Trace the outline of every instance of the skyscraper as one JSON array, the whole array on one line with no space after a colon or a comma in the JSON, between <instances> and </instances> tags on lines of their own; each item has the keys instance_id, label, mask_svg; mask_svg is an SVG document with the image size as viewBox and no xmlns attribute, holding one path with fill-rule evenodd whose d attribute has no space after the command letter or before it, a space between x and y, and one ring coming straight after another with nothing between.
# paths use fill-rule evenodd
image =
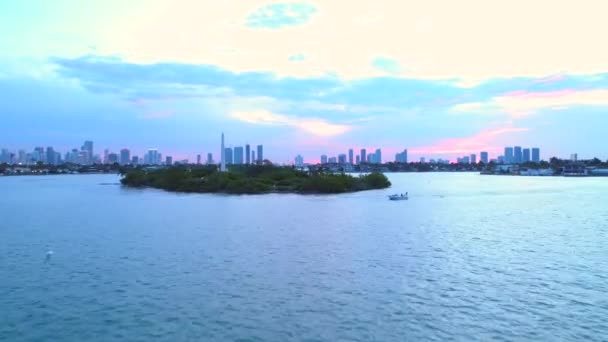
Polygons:
<instances>
[{"instance_id":1,"label":"skyscraper","mask_svg":"<svg viewBox=\"0 0 608 342\"><path fill-rule=\"evenodd\" d=\"M368 161L368 159L366 155L366 149L362 148L364 149L361 149L360 153L360 157L361 163L364 163Z\"/></svg>"},{"instance_id":2,"label":"skyscraper","mask_svg":"<svg viewBox=\"0 0 608 342\"><path fill-rule=\"evenodd\" d=\"M488 152L480 152L480 158L482 163L487 164L488 162Z\"/></svg>"},{"instance_id":3,"label":"skyscraper","mask_svg":"<svg viewBox=\"0 0 608 342\"><path fill-rule=\"evenodd\" d=\"M523 152L522 162L525 163L527 163L531 161L531 157L530 150L529 148L524 148L522 152Z\"/></svg>"},{"instance_id":4,"label":"skyscraper","mask_svg":"<svg viewBox=\"0 0 608 342\"><path fill-rule=\"evenodd\" d=\"M476 154L471 154L470 157L470 163L473 164L477 164L477 158Z\"/></svg>"},{"instance_id":5,"label":"skyscraper","mask_svg":"<svg viewBox=\"0 0 608 342\"><path fill-rule=\"evenodd\" d=\"M408 157L407 153L407 149L404 149L403 152L397 153L395 156L395 162L402 163L407 163Z\"/></svg>"},{"instance_id":6,"label":"skyscraper","mask_svg":"<svg viewBox=\"0 0 608 342\"><path fill-rule=\"evenodd\" d=\"M356 164L360 164L361 160L360 161L360 157L358 154L356 157Z\"/></svg>"},{"instance_id":7,"label":"skyscraper","mask_svg":"<svg viewBox=\"0 0 608 342\"><path fill-rule=\"evenodd\" d=\"M90 164L92 163L94 154L92 153L94 152L93 147L93 141L85 141L82 147L81 146L81 151L86 151L87 153L86 160L83 162L86 164Z\"/></svg>"},{"instance_id":8,"label":"skyscraper","mask_svg":"<svg viewBox=\"0 0 608 342\"><path fill-rule=\"evenodd\" d=\"M46 152L46 163L50 165L54 165L55 163L55 152L53 148L54 147L47 147Z\"/></svg>"},{"instance_id":9,"label":"skyscraper","mask_svg":"<svg viewBox=\"0 0 608 342\"><path fill-rule=\"evenodd\" d=\"M197 154L197 165L200 165L201 163L201 155L199 154Z\"/></svg>"},{"instance_id":10,"label":"skyscraper","mask_svg":"<svg viewBox=\"0 0 608 342\"><path fill-rule=\"evenodd\" d=\"M348 154L348 161L350 165L354 164L354 154L353 149L349 149Z\"/></svg>"},{"instance_id":11,"label":"skyscraper","mask_svg":"<svg viewBox=\"0 0 608 342\"><path fill-rule=\"evenodd\" d=\"M224 138L224 133L222 133L221 136L221 149L220 153L221 155L220 167L220 171L224 172L227 170L226 165L226 158Z\"/></svg>"},{"instance_id":12,"label":"skyscraper","mask_svg":"<svg viewBox=\"0 0 608 342\"><path fill-rule=\"evenodd\" d=\"M537 163L539 163L541 159L540 158L540 149L538 148L532 148L532 162Z\"/></svg>"},{"instance_id":13,"label":"skyscraper","mask_svg":"<svg viewBox=\"0 0 608 342\"><path fill-rule=\"evenodd\" d=\"M224 149L225 159L225 164L228 165L232 165L233 163L233 152L232 148L226 148Z\"/></svg>"},{"instance_id":14,"label":"skyscraper","mask_svg":"<svg viewBox=\"0 0 608 342\"><path fill-rule=\"evenodd\" d=\"M165 163L165 165L170 166L173 164L173 160L171 156L166 156Z\"/></svg>"},{"instance_id":15,"label":"skyscraper","mask_svg":"<svg viewBox=\"0 0 608 342\"><path fill-rule=\"evenodd\" d=\"M303 157L301 155L297 155L295 158L295 166L300 167L304 165Z\"/></svg>"},{"instance_id":16,"label":"skyscraper","mask_svg":"<svg viewBox=\"0 0 608 342\"><path fill-rule=\"evenodd\" d=\"M521 146L515 146L514 149L514 154L513 156L514 162L518 164L522 162L523 158L522 157L522 150Z\"/></svg>"},{"instance_id":17,"label":"skyscraper","mask_svg":"<svg viewBox=\"0 0 608 342\"><path fill-rule=\"evenodd\" d=\"M234 164L240 165L243 164L244 160L244 156L243 155L244 151L243 147L235 147L234 150Z\"/></svg>"},{"instance_id":18,"label":"skyscraper","mask_svg":"<svg viewBox=\"0 0 608 342\"><path fill-rule=\"evenodd\" d=\"M380 164L382 164L382 158L381 149L377 148L375 154L375 163Z\"/></svg>"},{"instance_id":19,"label":"skyscraper","mask_svg":"<svg viewBox=\"0 0 608 342\"><path fill-rule=\"evenodd\" d=\"M513 163L514 159L513 152L513 148L511 147L505 147L504 152L504 162L508 164L511 163Z\"/></svg>"},{"instance_id":20,"label":"skyscraper","mask_svg":"<svg viewBox=\"0 0 608 342\"><path fill-rule=\"evenodd\" d=\"M339 154L338 157L338 163L342 164L346 164L346 154Z\"/></svg>"},{"instance_id":21,"label":"skyscraper","mask_svg":"<svg viewBox=\"0 0 608 342\"><path fill-rule=\"evenodd\" d=\"M129 164L130 160L130 153L129 149L123 148L125 149L121 149L120 154L120 164L125 165Z\"/></svg>"},{"instance_id":22,"label":"skyscraper","mask_svg":"<svg viewBox=\"0 0 608 342\"><path fill-rule=\"evenodd\" d=\"M149 149L144 159L145 159L145 164L148 164L155 165L159 163L159 154L157 150L155 149Z\"/></svg>"},{"instance_id":23,"label":"skyscraper","mask_svg":"<svg viewBox=\"0 0 608 342\"><path fill-rule=\"evenodd\" d=\"M212 153L208 153L207 156L206 164L213 164L213 158Z\"/></svg>"},{"instance_id":24,"label":"skyscraper","mask_svg":"<svg viewBox=\"0 0 608 342\"><path fill-rule=\"evenodd\" d=\"M321 164L327 164L328 160L327 155L321 155L321 159L320 160Z\"/></svg>"},{"instance_id":25,"label":"skyscraper","mask_svg":"<svg viewBox=\"0 0 608 342\"><path fill-rule=\"evenodd\" d=\"M258 163L262 163L264 159L263 154L263 145L257 145L257 159Z\"/></svg>"},{"instance_id":26,"label":"skyscraper","mask_svg":"<svg viewBox=\"0 0 608 342\"><path fill-rule=\"evenodd\" d=\"M245 154L246 164L251 164L251 156L250 145L248 144L246 144L245 149Z\"/></svg>"},{"instance_id":27,"label":"skyscraper","mask_svg":"<svg viewBox=\"0 0 608 342\"><path fill-rule=\"evenodd\" d=\"M253 151L251 152L252 156L251 159L253 164L257 163L257 161L255 151Z\"/></svg>"}]
</instances>

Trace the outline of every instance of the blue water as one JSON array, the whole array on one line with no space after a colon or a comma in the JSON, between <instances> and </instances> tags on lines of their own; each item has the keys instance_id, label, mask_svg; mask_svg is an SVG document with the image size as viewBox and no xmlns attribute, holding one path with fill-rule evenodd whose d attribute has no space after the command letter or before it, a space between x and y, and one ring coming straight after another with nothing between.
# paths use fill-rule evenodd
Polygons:
<instances>
[{"instance_id":1,"label":"blue water","mask_svg":"<svg viewBox=\"0 0 608 342\"><path fill-rule=\"evenodd\" d=\"M0 341L249 341L489 341L599 341L608 339L608 178L543 178L430 173L426 174L390 174L393 189L331 196L272 195L242 196L173 194L155 190L129 190L115 184L118 176L106 175L16 177L0 177ZM387 201L386 194L409 191L410 201ZM55 251L48 262L44 261L48 249Z\"/></svg>"}]
</instances>

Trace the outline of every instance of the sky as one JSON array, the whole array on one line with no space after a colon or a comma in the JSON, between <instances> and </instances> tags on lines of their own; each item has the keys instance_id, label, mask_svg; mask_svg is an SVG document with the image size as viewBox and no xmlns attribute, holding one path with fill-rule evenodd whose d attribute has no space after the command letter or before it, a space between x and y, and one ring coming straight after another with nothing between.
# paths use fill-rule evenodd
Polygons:
<instances>
[{"instance_id":1,"label":"sky","mask_svg":"<svg viewBox=\"0 0 608 342\"><path fill-rule=\"evenodd\" d=\"M126 146L140 156L147 148L157 148L165 155L194 160L197 153L219 155L221 131L225 133L228 146L264 144L266 157L276 162L289 162L300 153L309 162L318 161L321 154L334 155L353 150L382 148L384 161L391 161L397 152L408 148L410 160L422 157L454 160L459 156L486 151L494 158L507 146L540 147L542 159L578 153L579 157L608 159L608 47L606 43L608 2L604 0L528 0L494 1L490 0L262 1L135 0L125 1L34 0L0 1L0 147L31 150L35 146L53 146L60 151L82 146L83 140L93 140L98 154L106 147L115 152Z\"/></svg>"}]
</instances>

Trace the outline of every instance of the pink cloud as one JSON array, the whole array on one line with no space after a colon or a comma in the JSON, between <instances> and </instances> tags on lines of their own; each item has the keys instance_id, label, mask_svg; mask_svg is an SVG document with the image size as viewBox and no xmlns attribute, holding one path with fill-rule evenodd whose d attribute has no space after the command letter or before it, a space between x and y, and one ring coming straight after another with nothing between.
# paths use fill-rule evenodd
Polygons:
<instances>
[{"instance_id":1,"label":"pink cloud","mask_svg":"<svg viewBox=\"0 0 608 342\"><path fill-rule=\"evenodd\" d=\"M460 138L444 139L433 145L414 148L408 151L410 154L417 155L448 155L469 154L473 153L477 154L482 151L493 152L498 152L502 150L502 147L496 145L496 138L501 135L503 135L528 131L528 128L523 128L508 127L498 129L482 131L470 137Z\"/></svg>"},{"instance_id":2,"label":"pink cloud","mask_svg":"<svg viewBox=\"0 0 608 342\"><path fill-rule=\"evenodd\" d=\"M531 83L536 84L550 84L555 83L561 81L565 79L565 76L560 74L555 75L543 78L535 80Z\"/></svg>"},{"instance_id":3,"label":"pink cloud","mask_svg":"<svg viewBox=\"0 0 608 342\"><path fill-rule=\"evenodd\" d=\"M161 112L156 112L142 115L142 118L147 119L161 119L170 117L174 115L175 113L172 111L165 111Z\"/></svg>"}]
</instances>

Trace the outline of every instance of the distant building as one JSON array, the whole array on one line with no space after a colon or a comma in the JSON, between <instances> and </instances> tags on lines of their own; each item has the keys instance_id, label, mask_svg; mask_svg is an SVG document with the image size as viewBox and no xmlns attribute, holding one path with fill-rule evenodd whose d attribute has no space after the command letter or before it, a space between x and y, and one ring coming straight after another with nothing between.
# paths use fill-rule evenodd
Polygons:
<instances>
[{"instance_id":1,"label":"distant building","mask_svg":"<svg viewBox=\"0 0 608 342\"><path fill-rule=\"evenodd\" d=\"M375 154L375 163L380 164L382 163L382 156L381 149L377 148Z\"/></svg>"},{"instance_id":2,"label":"distant building","mask_svg":"<svg viewBox=\"0 0 608 342\"><path fill-rule=\"evenodd\" d=\"M338 163L341 164L346 164L346 154L339 154L338 157Z\"/></svg>"},{"instance_id":3,"label":"distant building","mask_svg":"<svg viewBox=\"0 0 608 342\"><path fill-rule=\"evenodd\" d=\"M108 156L108 163L111 164L117 163L119 162L119 158L118 154L114 153L109 153Z\"/></svg>"},{"instance_id":4,"label":"distant building","mask_svg":"<svg viewBox=\"0 0 608 342\"><path fill-rule=\"evenodd\" d=\"M470 163L473 164L477 164L477 159L476 154L471 154L470 157Z\"/></svg>"},{"instance_id":5,"label":"distant building","mask_svg":"<svg viewBox=\"0 0 608 342\"><path fill-rule=\"evenodd\" d=\"M159 161L160 159L158 151L155 149L149 149L147 152L147 153L144 158L144 163L147 164L151 165L155 165L159 164Z\"/></svg>"},{"instance_id":6,"label":"distant building","mask_svg":"<svg viewBox=\"0 0 608 342\"><path fill-rule=\"evenodd\" d=\"M54 147L47 147L46 152L46 160L45 162L50 165L55 165L55 152L53 148ZM7 154L6 161L7 163L9 158Z\"/></svg>"},{"instance_id":7,"label":"distant building","mask_svg":"<svg viewBox=\"0 0 608 342\"><path fill-rule=\"evenodd\" d=\"M425 163L426 161L424 157L421 157L420 159L420 163Z\"/></svg>"},{"instance_id":8,"label":"distant building","mask_svg":"<svg viewBox=\"0 0 608 342\"><path fill-rule=\"evenodd\" d=\"M337 163L336 157L331 157L328 159L328 163L332 163L333 164Z\"/></svg>"},{"instance_id":9,"label":"distant building","mask_svg":"<svg viewBox=\"0 0 608 342\"><path fill-rule=\"evenodd\" d=\"M540 163L540 149L538 148L532 148L532 152L531 150L532 156L532 162L536 163Z\"/></svg>"},{"instance_id":10,"label":"distant building","mask_svg":"<svg viewBox=\"0 0 608 342\"><path fill-rule=\"evenodd\" d=\"M502 156L498 156L497 159L498 163L502 164L505 163L505 157L501 155Z\"/></svg>"},{"instance_id":11,"label":"distant building","mask_svg":"<svg viewBox=\"0 0 608 342\"><path fill-rule=\"evenodd\" d=\"M526 148L522 150L522 161L523 163L527 163L531 161L531 157L530 150L529 148Z\"/></svg>"},{"instance_id":12,"label":"distant building","mask_svg":"<svg viewBox=\"0 0 608 342\"><path fill-rule=\"evenodd\" d=\"M233 163L233 152L232 148L225 148L224 150L225 158L224 160L226 165L232 165Z\"/></svg>"},{"instance_id":13,"label":"distant building","mask_svg":"<svg viewBox=\"0 0 608 342\"><path fill-rule=\"evenodd\" d=\"M131 164L134 165L138 165L139 163L139 157L137 156L133 156L131 159Z\"/></svg>"},{"instance_id":14,"label":"distant building","mask_svg":"<svg viewBox=\"0 0 608 342\"><path fill-rule=\"evenodd\" d=\"M209 164L213 164L214 160L213 162L213 157L212 153L207 153L207 157L206 164L211 165Z\"/></svg>"},{"instance_id":15,"label":"distant building","mask_svg":"<svg viewBox=\"0 0 608 342\"><path fill-rule=\"evenodd\" d=\"M197 154L197 165L200 165L201 163L201 155L199 154Z\"/></svg>"},{"instance_id":16,"label":"distant building","mask_svg":"<svg viewBox=\"0 0 608 342\"><path fill-rule=\"evenodd\" d=\"M85 141L82 147L81 146L81 151L86 152L86 156L84 156L85 160L83 160L83 164L91 164L93 160L94 152L93 145L93 141Z\"/></svg>"},{"instance_id":17,"label":"distant building","mask_svg":"<svg viewBox=\"0 0 608 342\"><path fill-rule=\"evenodd\" d=\"M173 165L173 160L171 156L166 156L165 163L165 165L169 166Z\"/></svg>"},{"instance_id":18,"label":"distant building","mask_svg":"<svg viewBox=\"0 0 608 342\"><path fill-rule=\"evenodd\" d=\"M250 145L248 144L246 144L245 149L245 163L247 164L251 164L251 154Z\"/></svg>"},{"instance_id":19,"label":"distant building","mask_svg":"<svg viewBox=\"0 0 608 342\"><path fill-rule=\"evenodd\" d=\"M221 136L221 140L220 159L220 170L221 172L225 172L227 170L226 165L226 158L225 151L226 153L225 144L224 133L222 133Z\"/></svg>"},{"instance_id":20,"label":"distant building","mask_svg":"<svg viewBox=\"0 0 608 342\"><path fill-rule=\"evenodd\" d=\"M505 147L504 152L504 162L507 163L512 163L514 159L513 148L511 147Z\"/></svg>"},{"instance_id":21,"label":"distant building","mask_svg":"<svg viewBox=\"0 0 608 342\"><path fill-rule=\"evenodd\" d=\"M302 156L301 155L297 155L295 158L295 166L298 167L302 167L304 165L304 161Z\"/></svg>"},{"instance_id":22,"label":"distant building","mask_svg":"<svg viewBox=\"0 0 608 342\"><path fill-rule=\"evenodd\" d=\"M363 163L368 162L368 159L366 155L366 148L365 150L364 148L360 150L360 162Z\"/></svg>"},{"instance_id":23,"label":"distant building","mask_svg":"<svg viewBox=\"0 0 608 342\"><path fill-rule=\"evenodd\" d=\"M252 158L251 156L252 163L256 163L257 161L255 151L252 151Z\"/></svg>"},{"instance_id":24,"label":"distant building","mask_svg":"<svg viewBox=\"0 0 608 342\"><path fill-rule=\"evenodd\" d=\"M129 164L130 162L130 150L125 148L120 150L120 164L125 165Z\"/></svg>"},{"instance_id":25,"label":"distant building","mask_svg":"<svg viewBox=\"0 0 608 342\"><path fill-rule=\"evenodd\" d=\"M349 149L348 154L348 161L350 165L354 164L354 153L353 149Z\"/></svg>"},{"instance_id":26,"label":"distant building","mask_svg":"<svg viewBox=\"0 0 608 342\"><path fill-rule=\"evenodd\" d=\"M576 162L578 161L578 157L577 153L572 153L574 154L571 154L570 158L571 162Z\"/></svg>"},{"instance_id":27,"label":"distant building","mask_svg":"<svg viewBox=\"0 0 608 342\"><path fill-rule=\"evenodd\" d=\"M516 146L514 147L513 158L513 162L517 164L522 163L523 158L522 154L522 150L521 146Z\"/></svg>"},{"instance_id":28,"label":"distant building","mask_svg":"<svg viewBox=\"0 0 608 342\"><path fill-rule=\"evenodd\" d=\"M406 163L408 162L408 158L407 149L405 149L401 152L396 154L395 157L395 162L402 163Z\"/></svg>"},{"instance_id":29,"label":"distant building","mask_svg":"<svg viewBox=\"0 0 608 342\"><path fill-rule=\"evenodd\" d=\"M480 152L480 159L482 163L487 164L488 162L488 152L487 152L483 151L485 152Z\"/></svg>"},{"instance_id":30,"label":"distant building","mask_svg":"<svg viewBox=\"0 0 608 342\"><path fill-rule=\"evenodd\" d=\"M356 157L356 164L360 164L360 157L358 154Z\"/></svg>"},{"instance_id":31,"label":"distant building","mask_svg":"<svg viewBox=\"0 0 608 342\"><path fill-rule=\"evenodd\" d=\"M257 145L257 159L258 163L262 163L264 159L263 152L263 145Z\"/></svg>"},{"instance_id":32,"label":"distant building","mask_svg":"<svg viewBox=\"0 0 608 342\"><path fill-rule=\"evenodd\" d=\"M244 151L243 147L235 147L234 150L234 164L239 165L243 164L244 162Z\"/></svg>"},{"instance_id":33,"label":"distant building","mask_svg":"<svg viewBox=\"0 0 608 342\"><path fill-rule=\"evenodd\" d=\"M320 160L321 164L326 164L328 163L328 159L327 155L321 155L321 156Z\"/></svg>"}]
</instances>

